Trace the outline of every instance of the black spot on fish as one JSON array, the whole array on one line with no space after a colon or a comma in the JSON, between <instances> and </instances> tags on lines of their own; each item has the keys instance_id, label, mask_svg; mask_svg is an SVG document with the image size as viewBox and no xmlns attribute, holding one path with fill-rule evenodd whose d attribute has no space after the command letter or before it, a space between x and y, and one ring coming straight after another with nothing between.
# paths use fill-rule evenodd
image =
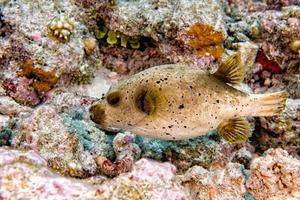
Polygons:
<instances>
[{"instance_id":1,"label":"black spot on fish","mask_svg":"<svg viewBox=\"0 0 300 200\"><path fill-rule=\"evenodd\" d=\"M193 89L193 86L190 85L190 87L189 85L190 89Z\"/></svg>"},{"instance_id":2,"label":"black spot on fish","mask_svg":"<svg viewBox=\"0 0 300 200\"><path fill-rule=\"evenodd\" d=\"M198 93L198 96L201 96L201 93Z\"/></svg>"},{"instance_id":3,"label":"black spot on fish","mask_svg":"<svg viewBox=\"0 0 300 200\"><path fill-rule=\"evenodd\" d=\"M182 105L178 105L180 106L177 108L182 109L184 108L184 104L180 104Z\"/></svg>"},{"instance_id":4,"label":"black spot on fish","mask_svg":"<svg viewBox=\"0 0 300 200\"><path fill-rule=\"evenodd\" d=\"M156 81L157 84L160 84L160 81Z\"/></svg>"},{"instance_id":5,"label":"black spot on fish","mask_svg":"<svg viewBox=\"0 0 300 200\"><path fill-rule=\"evenodd\" d=\"M134 126L130 123L126 124L129 126Z\"/></svg>"},{"instance_id":6,"label":"black spot on fish","mask_svg":"<svg viewBox=\"0 0 300 200\"><path fill-rule=\"evenodd\" d=\"M117 120L117 122L120 122L120 120Z\"/></svg>"},{"instance_id":7,"label":"black spot on fish","mask_svg":"<svg viewBox=\"0 0 300 200\"><path fill-rule=\"evenodd\" d=\"M219 100L216 100L217 103L219 103Z\"/></svg>"},{"instance_id":8,"label":"black spot on fish","mask_svg":"<svg viewBox=\"0 0 300 200\"><path fill-rule=\"evenodd\" d=\"M184 126L184 128L187 128L187 126Z\"/></svg>"},{"instance_id":9,"label":"black spot on fish","mask_svg":"<svg viewBox=\"0 0 300 200\"><path fill-rule=\"evenodd\" d=\"M174 125L169 125L168 128L172 128L173 126Z\"/></svg>"}]
</instances>

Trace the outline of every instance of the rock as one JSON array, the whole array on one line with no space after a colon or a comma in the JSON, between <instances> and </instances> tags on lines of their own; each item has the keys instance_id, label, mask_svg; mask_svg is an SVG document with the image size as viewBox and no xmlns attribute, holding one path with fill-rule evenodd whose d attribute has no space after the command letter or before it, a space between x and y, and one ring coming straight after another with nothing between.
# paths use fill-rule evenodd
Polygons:
<instances>
[{"instance_id":1,"label":"rock","mask_svg":"<svg viewBox=\"0 0 300 200\"><path fill-rule=\"evenodd\" d=\"M250 169L251 174L247 182L247 188L250 192L257 200L264 200L262 199L270 200L275 200L284 199L295 200L300 198L300 160L294 158L290 156L285 150L279 148L277 149L271 149L267 151L263 157L259 157L253 160L251 164Z\"/></svg>"},{"instance_id":2,"label":"rock","mask_svg":"<svg viewBox=\"0 0 300 200\"><path fill-rule=\"evenodd\" d=\"M101 199L102 190L100 186L95 186L91 184L88 184L81 180L63 177L54 173L47 168L47 162L32 150L28 151L22 151L5 148L0 148L0 179L1 183L0 190L0 195L1 199L64 199L68 200L79 199Z\"/></svg>"},{"instance_id":3,"label":"rock","mask_svg":"<svg viewBox=\"0 0 300 200\"><path fill-rule=\"evenodd\" d=\"M92 175L97 172L97 166L92 154L99 156L104 156L111 157L112 153L109 148L109 140L104 133L92 125L80 120L73 119L66 116L59 116L51 106L42 106L36 110L31 117L21 122L19 130L18 130L13 142L15 147L28 147L39 153L47 162L50 167L66 175L77 177L84 177Z\"/></svg>"},{"instance_id":4,"label":"rock","mask_svg":"<svg viewBox=\"0 0 300 200\"><path fill-rule=\"evenodd\" d=\"M192 199L211 200L226 200L233 199L244 200L245 194L246 194L245 179L243 172L243 166L239 164L235 163L229 163L226 167L219 169L207 170L199 166L195 166L191 168L183 175L177 177L181 183L190 194Z\"/></svg>"},{"instance_id":5,"label":"rock","mask_svg":"<svg viewBox=\"0 0 300 200\"><path fill-rule=\"evenodd\" d=\"M33 151L22 151L5 148L0 148L0 180L2 184L0 186L0 196L5 199L62 199L71 200L76 199L80 200L89 199L141 199L152 199L157 200L161 199L168 200L182 200L190 197L185 192L182 186L175 182L175 176L176 168L172 165L168 163L160 163L156 161L145 159L136 162L132 172L123 174L118 177L111 180L107 180L101 177L90 179L77 179L64 177L53 172L48 169L46 161Z\"/></svg>"}]
</instances>

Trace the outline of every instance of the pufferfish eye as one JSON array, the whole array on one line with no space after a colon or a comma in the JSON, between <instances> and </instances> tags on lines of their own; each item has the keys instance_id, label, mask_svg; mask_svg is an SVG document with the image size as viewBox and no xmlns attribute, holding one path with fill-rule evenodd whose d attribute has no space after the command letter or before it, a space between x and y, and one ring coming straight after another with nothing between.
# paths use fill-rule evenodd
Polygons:
<instances>
[{"instance_id":1,"label":"pufferfish eye","mask_svg":"<svg viewBox=\"0 0 300 200\"><path fill-rule=\"evenodd\" d=\"M121 100L121 96L120 92L113 92L109 94L108 94L106 98L109 105L113 106L117 106L120 102Z\"/></svg>"}]
</instances>

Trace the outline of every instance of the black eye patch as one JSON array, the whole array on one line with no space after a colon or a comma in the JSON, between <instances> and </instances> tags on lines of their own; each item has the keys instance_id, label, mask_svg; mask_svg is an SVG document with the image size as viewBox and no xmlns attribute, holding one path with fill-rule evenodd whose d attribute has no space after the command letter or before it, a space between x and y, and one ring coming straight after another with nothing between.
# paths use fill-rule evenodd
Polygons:
<instances>
[{"instance_id":1,"label":"black eye patch","mask_svg":"<svg viewBox=\"0 0 300 200\"><path fill-rule=\"evenodd\" d=\"M120 105L119 104L121 100L121 96L120 92L113 92L109 94L108 94L106 98L109 105L114 106Z\"/></svg>"}]
</instances>

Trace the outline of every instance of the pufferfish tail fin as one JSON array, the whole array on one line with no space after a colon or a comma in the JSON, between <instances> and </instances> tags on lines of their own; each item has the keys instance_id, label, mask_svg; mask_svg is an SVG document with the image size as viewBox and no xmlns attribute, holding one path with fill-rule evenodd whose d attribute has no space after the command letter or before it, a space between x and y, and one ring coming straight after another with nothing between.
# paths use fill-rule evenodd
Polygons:
<instances>
[{"instance_id":1,"label":"pufferfish tail fin","mask_svg":"<svg viewBox=\"0 0 300 200\"><path fill-rule=\"evenodd\" d=\"M240 84L244 80L245 74L245 70L241 60L241 56L239 53L235 53L227 58L220 66L216 72L214 74L218 79L226 83L228 83L232 85L236 85Z\"/></svg>"},{"instance_id":2,"label":"pufferfish tail fin","mask_svg":"<svg viewBox=\"0 0 300 200\"><path fill-rule=\"evenodd\" d=\"M250 103L251 101L253 106L250 106L251 110L249 110L249 114L252 116L272 116L281 114L284 110L286 106L286 102L288 95L289 94L285 91L279 91L281 92L277 92L268 94L254 94L250 95Z\"/></svg>"}]
</instances>

